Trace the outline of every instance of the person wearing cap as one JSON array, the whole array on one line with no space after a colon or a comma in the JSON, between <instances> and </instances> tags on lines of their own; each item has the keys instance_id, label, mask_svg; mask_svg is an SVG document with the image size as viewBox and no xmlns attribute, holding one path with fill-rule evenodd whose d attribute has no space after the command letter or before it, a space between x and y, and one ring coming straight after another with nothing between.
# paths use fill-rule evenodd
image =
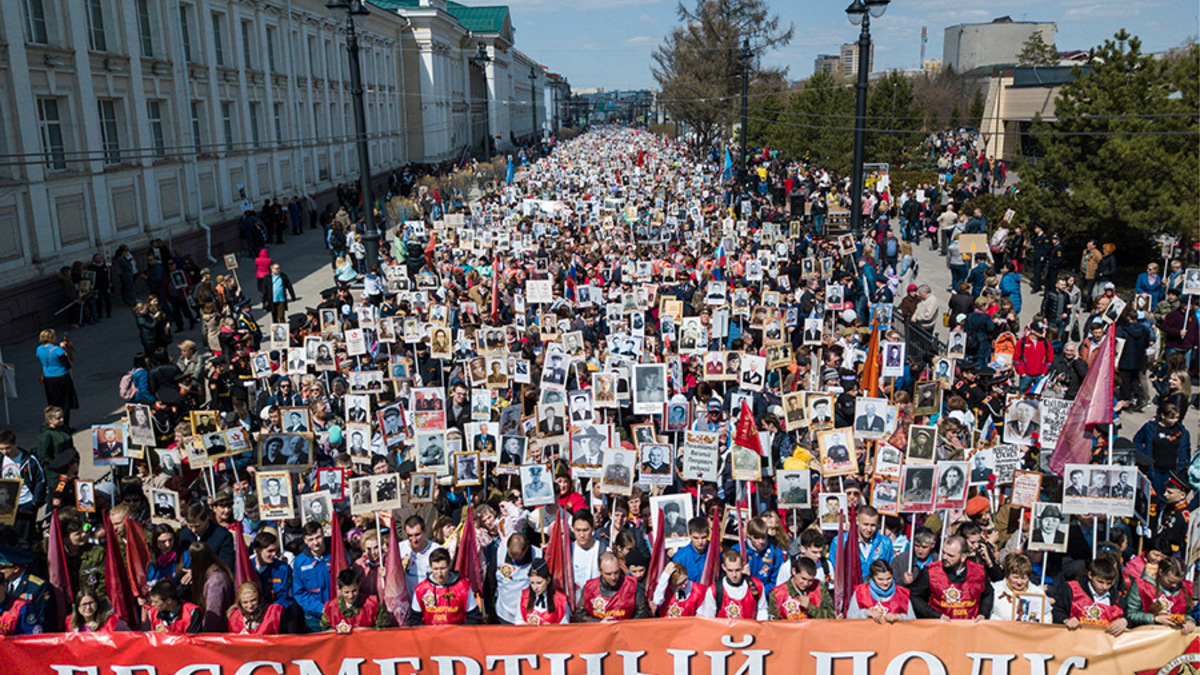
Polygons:
<instances>
[{"instance_id":1,"label":"person wearing cap","mask_svg":"<svg viewBox=\"0 0 1200 675\"><path fill-rule=\"evenodd\" d=\"M543 558L534 558L530 564L528 572L528 586L522 590L519 604L520 618L518 623L528 625L552 625L569 623L570 612L565 594L555 589L554 582L548 563Z\"/></svg>"},{"instance_id":2,"label":"person wearing cap","mask_svg":"<svg viewBox=\"0 0 1200 675\"><path fill-rule=\"evenodd\" d=\"M692 422L691 429L694 431L717 432L722 428L723 406L721 399L713 395L708 401L706 410L706 414L703 418L699 417Z\"/></svg>"},{"instance_id":3,"label":"person wearing cap","mask_svg":"<svg viewBox=\"0 0 1200 675\"><path fill-rule=\"evenodd\" d=\"M919 287L915 284L908 284L905 295L900 301L898 307L900 314L906 318L911 320L921 299L918 293Z\"/></svg>"},{"instance_id":4,"label":"person wearing cap","mask_svg":"<svg viewBox=\"0 0 1200 675\"><path fill-rule=\"evenodd\" d=\"M55 605L51 600L51 589L46 580L29 572L29 566L35 561L34 554L0 545L0 598L6 593L8 598L28 604L28 616L40 627L56 625L54 619ZM3 610L0 610L0 622L3 622ZM0 634L14 634L4 632L0 626Z\"/></svg>"},{"instance_id":5,"label":"person wearing cap","mask_svg":"<svg viewBox=\"0 0 1200 675\"><path fill-rule=\"evenodd\" d=\"M1047 373L1054 360L1055 353L1053 346L1046 337L1046 324L1039 320L1031 323L1025 333L1017 343L1013 357L1014 368L1020 377L1019 388L1023 391L1027 391L1039 378Z\"/></svg>"},{"instance_id":6,"label":"person wearing cap","mask_svg":"<svg viewBox=\"0 0 1200 675\"><path fill-rule=\"evenodd\" d=\"M1161 502L1155 515L1151 521L1152 536L1157 539L1159 549L1168 555L1176 555L1183 551L1187 538L1187 532L1191 515L1188 509L1188 496L1192 489L1185 475L1178 471L1170 471L1165 480L1161 492Z\"/></svg>"},{"instance_id":7,"label":"person wearing cap","mask_svg":"<svg viewBox=\"0 0 1200 675\"><path fill-rule=\"evenodd\" d=\"M31 546L39 533L36 518L37 513L46 502L48 489L45 472L42 465L34 455L18 446L16 434L10 429L0 429L0 464L5 478L20 478L22 481L17 501L17 509L15 526L19 539Z\"/></svg>"},{"instance_id":8,"label":"person wearing cap","mask_svg":"<svg viewBox=\"0 0 1200 675\"><path fill-rule=\"evenodd\" d=\"M968 559L967 541L962 536L954 535L947 538L942 548L941 560L921 569L910 586L913 608L918 618L972 619L978 621L990 615L993 603L992 587L983 566Z\"/></svg>"},{"instance_id":9,"label":"person wearing cap","mask_svg":"<svg viewBox=\"0 0 1200 675\"><path fill-rule=\"evenodd\" d=\"M873 506L862 506L857 508L855 536L856 549L860 566L861 578L869 579L871 564L878 559L890 564L895 556L892 540L880 531L880 515ZM849 533L845 532L834 538L829 547L828 556L831 565L836 569L838 552Z\"/></svg>"}]
</instances>

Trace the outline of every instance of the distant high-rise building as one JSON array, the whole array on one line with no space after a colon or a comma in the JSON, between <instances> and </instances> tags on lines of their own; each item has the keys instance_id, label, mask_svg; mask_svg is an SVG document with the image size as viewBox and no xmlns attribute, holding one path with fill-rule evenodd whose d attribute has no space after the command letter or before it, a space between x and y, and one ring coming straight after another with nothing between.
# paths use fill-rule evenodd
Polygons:
<instances>
[{"instance_id":1,"label":"distant high-rise building","mask_svg":"<svg viewBox=\"0 0 1200 675\"><path fill-rule=\"evenodd\" d=\"M925 58L922 63L922 70L928 73L935 74L941 71L942 67L942 60L938 58Z\"/></svg>"},{"instance_id":2,"label":"distant high-rise building","mask_svg":"<svg viewBox=\"0 0 1200 675\"><path fill-rule=\"evenodd\" d=\"M857 77L858 67L859 62L858 55L858 45L856 41L851 43L846 43L841 46L839 58L841 69L841 74L847 78L853 78ZM869 73L873 70L874 43L872 43L869 51L867 69Z\"/></svg>"},{"instance_id":3,"label":"distant high-rise building","mask_svg":"<svg viewBox=\"0 0 1200 675\"><path fill-rule=\"evenodd\" d=\"M814 74L821 73L833 73L839 75L841 74L841 56L836 54L833 55L823 54L816 57L814 64Z\"/></svg>"}]
</instances>

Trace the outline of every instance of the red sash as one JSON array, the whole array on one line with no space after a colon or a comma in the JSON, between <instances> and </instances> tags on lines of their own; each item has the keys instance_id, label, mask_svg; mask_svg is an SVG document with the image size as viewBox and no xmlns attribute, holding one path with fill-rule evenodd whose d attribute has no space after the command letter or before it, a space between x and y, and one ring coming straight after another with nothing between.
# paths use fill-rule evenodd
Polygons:
<instances>
[{"instance_id":1,"label":"red sash","mask_svg":"<svg viewBox=\"0 0 1200 675\"><path fill-rule=\"evenodd\" d=\"M631 619L635 610L637 581L632 576L626 575L621 586L614 595L606 599L600 593L600 577L592 579L585 584L583 596L585 611L594 618L600 620L608 618L619 620Z\"/></svg>"},{"instance_id":2,"label":"red sash","mask_svg":"<svg viewBox=\"0 0 1200 675\"><path fill-rule=\"evenodd\" d=\"M987 580L983 566L968 560L966 577L962 583L951 583L942 564L936 563L928 566L931 591L929 603L930 607L944 616L953 619L971 619L978 615L980 602Z\"/></svg>"},{"instance_id":3,"label":"red sash","mask_svg":"<svg viewBox=\"0 0 1200 675\"><path fill-rule=\"evenodd\" d=\"M17 598L12 600L12 603L9 608L0 614L0 635L14 635L18 629L21 611L28 603L24 600Z\"/></svg>"}]
</instances>

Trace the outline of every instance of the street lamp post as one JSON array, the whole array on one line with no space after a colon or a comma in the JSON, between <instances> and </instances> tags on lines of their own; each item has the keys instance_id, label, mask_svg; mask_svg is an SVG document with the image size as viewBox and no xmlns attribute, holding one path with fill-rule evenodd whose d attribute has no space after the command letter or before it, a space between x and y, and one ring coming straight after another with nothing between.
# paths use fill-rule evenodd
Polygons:
<instances>
[{"instance_id":1,"label":"street lamp post","mask_svg":"<svg viewBox=\"0 0 1200 675\"><path fill-rule=\"evenodd\" d=\"M532 135L533 139L531 145L536 146L538 141L537 108L537 100L536 83L537 77L536 68L531 65L529 74L528 76L531 82L532 124Z\"/></svg>"},{"instance_id":2,"label":"street lamp post","mask_svg":"<svg viewBox=\"0 0 1200 675\"><path fill-rule=\"evenodd\" d=\"M368 15L370 11L361 0L328 0L326 7L331 10L346 10L347 14L346 28L347 32L346 48L349 55L349 67L351 91L353 105L356 143L360 174L360 191L363 210L365 231L363 233L366 266L368 270L379 265L379 244L380 236L373 211L373 193L372 189L364 103L364 93L360 65L360 49L356 33L354 16Z\"/></svg>"},{"instance_id":3,"label":"street lamp post","mask_svg":"<svg viewBox=\"0 0 1200 675\"><path fill-rule=\"evenodd\" d=\"M748 92L749 70L750 64L754 53L750 50L748 38L744 38L741 49L738 55L738 59L741 66L742 76L740 143L739 184L744 186L747 179L747 148L746 144L748 109Z\"/></svg>"},{"instance_id":4,"label":"street lamp post","mask_svg":"<svg viewBox=\"0 0 1200 675\"><path fill-rule=\"evenodd\" d=\"M870 54L870 18L881 18L891 0L853 0L852 4L845 10L852 25L862 25L858 42L858 67L856 87L856 104L851 191L851 233L856 239L862 235L862 201L864 182L865 125Z\"/></svg>"},{"instance_id":5,"label":"street lamp post","mask_svg":"<svg viewBox=\"0 0 1200 675\"><path fill-rule=\"evenodd\" d=\"M473 89L471 83L471 72L468 68L467 87L468 122L469 155L474 157L476 152L475 143L475 119ZM471 64L483 71L483 76L486 80L486 64L492 60L487 52L486 44L482 41L478 41L476 53L468 58ZM483 87L486 91L486 81Z\"/></svg>"}]
</instances>

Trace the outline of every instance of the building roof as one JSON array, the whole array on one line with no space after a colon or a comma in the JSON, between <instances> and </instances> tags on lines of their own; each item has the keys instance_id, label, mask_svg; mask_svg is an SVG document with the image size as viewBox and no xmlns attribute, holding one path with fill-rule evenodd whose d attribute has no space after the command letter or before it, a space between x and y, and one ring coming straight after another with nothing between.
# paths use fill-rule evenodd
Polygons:
<instances>
[{"instance_id":1,"label":"building roof","mask_svg":"<svg viewBox=\"0 0 1200 675\"><path fill-rule=\"evenodd\" d=\"M1075 66L1018 66L1013 69L1013 88L1032 87L1055 87L1071 83L1076 79L1072 72ZM1083 66L1085 72L1089 69Z\"/></svg>"},{"instance_id":2,"label":"building roof","mask_svg":"<svg viewBox=\"0 0 1200 675\"><path fill-rule=\"evenodd\" d=\"M484 34L498 34L502 32L509 14L509 8L503 5L491 6L468 6L452 1L446 3L446 11L457 20L465 28L475 33ZM420 0L370 0L371 4L386 10L393 10L416 9L421 8Z\"/></svg>"}]
</instances>

